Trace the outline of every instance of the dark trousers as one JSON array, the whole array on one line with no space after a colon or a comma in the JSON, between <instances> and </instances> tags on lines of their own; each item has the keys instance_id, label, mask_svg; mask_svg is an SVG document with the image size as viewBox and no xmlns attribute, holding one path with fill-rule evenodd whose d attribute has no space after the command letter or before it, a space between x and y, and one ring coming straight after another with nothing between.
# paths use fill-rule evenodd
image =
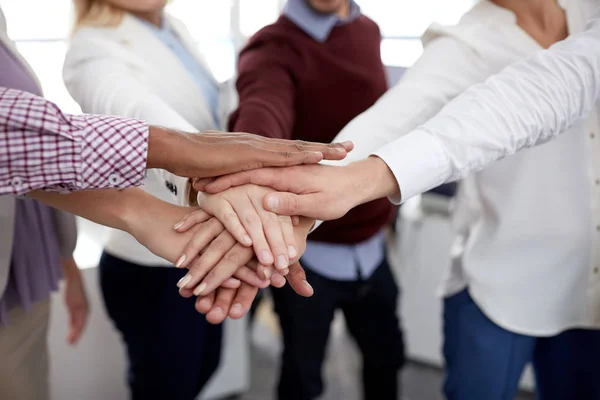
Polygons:
<instances>
[{"instance_id":1,"label":"dark trousers","mask_svg":"<svg viewBox=\"0 0 600 400\"><path fill-rule=\"evenodd\" d=\"M104 253L100 263L100 282L106 308L110 317L121 334L126 346L129 360L128 381L131 391L131 398L135 400L191 400L195 398L218 367L221 351L222 326L209 324L204 317L195 310L195 298L185 299L179 295L176 284L186 272L175 268L153 267L142 266L130 263Z\"/></svg>"},{"instance_id":2,"label":"dark trousers","mask_svg":"<svg viewBox=\"0 0 600 400\"><path fill-rule=\"evenodd\" d=\"M446 299L444 310L444 354L446 361L446 379L444 387L445 397L450 400L511 400L515 398L523 370L529 361L533 364L536 382L537 398L541 400L600 400L600 379L598 379L598 360L600 360L600 330L572 329L551 337L536 337L517 334L504 329L492 322L479 308L470 296L467 289L457 294Z\"/></svg>"},{"instance_id":3,"label":"dark trousers","mask_svg":"<svg viewBox=\"0 0 600 400\"><path fill-rule=\"evenodd\" d=\"M362 375L363 381L363 395L365 400L398 400L398 372L404 361L404 345L397 315L398 289L388 264L385 260L367 281L354 281L346 282L330 280L316 273L305 263L307 278L315 292L312 298L301 298L287 285L280 289L272 289L275 310L279 317L284 339L284 346L277 397L281 400L311 400L317 397L323 392L322 368L331 323L336 309L341 309L344 313L348 329L361 351L363 363Z\"/></svg>"}]
</instances>

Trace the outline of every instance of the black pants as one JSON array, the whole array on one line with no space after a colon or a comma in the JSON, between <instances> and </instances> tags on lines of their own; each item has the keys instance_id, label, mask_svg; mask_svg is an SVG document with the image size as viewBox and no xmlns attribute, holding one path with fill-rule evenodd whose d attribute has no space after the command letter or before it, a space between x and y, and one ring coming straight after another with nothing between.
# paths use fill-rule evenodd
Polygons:
<instances>
[{"instance_id":1,"label":"black pants","mask_svg":"<svg viewBox=\"0 0 600 400\"><path fill-rule=\"evenodd\" d=\"M306 268L307 278L316 293L310 298L300 297L287 285L280 289L272 289L276 312L279 316L284 342L284 347L278 392L278 399L283 400L311 400L323 393L322 368L331 323L337 308L341 309L344 313L348 329L361 351L363 362L362 376L363 380L363 397L367 400L398 400L398 372L404 361L404 347L402 334L397 316L398 289L388 264L385 260L367 281L354 281L346 282L330 280L312 271L309 265L303 264Z\"/></svg>"},{"instance_id":2,"label":"black pants","mask_svg":"<svg viewBox=\"0 0 600 400\"><path fill-rule=\"evenodd\" d=\"M131 391L131 398L135 400L194 400L198 394L218 367L221 350L222 327L209 324L194 308L195 298L185 299L179 295L176 284L186 272L175 268L153 267L142 266L130 263L104 253L100 263L100 281L106 308L116 327L120 332L126 345L129 361L128 381Z\"/></svg>"}]
</instances>

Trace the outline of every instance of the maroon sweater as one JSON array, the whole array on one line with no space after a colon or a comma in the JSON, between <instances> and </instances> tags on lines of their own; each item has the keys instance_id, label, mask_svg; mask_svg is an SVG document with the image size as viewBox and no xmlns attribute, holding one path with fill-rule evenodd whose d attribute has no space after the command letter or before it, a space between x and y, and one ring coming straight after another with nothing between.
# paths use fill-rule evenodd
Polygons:
<instances>
[{"instance_id":1,"label":"maroon sweater","mask_svg":"<svg viewBox=\"0 0 600 400\"><path fill-rule=\"evenodd\" d=\"M270 137L329 143L352 119L370 107L387 89L386 77L380 54L380 44L381 38L378 26L364 15L345 25L336 26L324 43L317 42L286 17L282 15L277 22L264 28L252 37L239 56L237 88L239 95L239 107L231 116L229 130L255 133ZM393 212L393 207L387 199L380 199L356 207L339 220L326 222L310 236L311 240L335 243L355 244L368 239L380 230L389 220Z\"/></svg>"}]
</instances>

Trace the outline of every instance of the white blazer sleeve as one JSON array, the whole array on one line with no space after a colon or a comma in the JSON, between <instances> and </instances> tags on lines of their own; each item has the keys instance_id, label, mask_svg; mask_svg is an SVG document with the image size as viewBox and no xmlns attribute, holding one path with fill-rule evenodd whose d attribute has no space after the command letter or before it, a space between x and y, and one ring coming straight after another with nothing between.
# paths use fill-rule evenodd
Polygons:
<instances>
[{"instance_id":1,"label":"white blazer sleeve","mask_svg":"<svg viewBox=\"0 0 600 400\"><path fill-rule=\"evenodd\" d=\"M565 131L581 118L588 115L597 102L600 91L600 13L598 11L586 31L576 34L527 60L513 64L497 75L470 89L450 103L435 117L416 130L376 151L375 154L383 159L394 173L401 189L403 201L444 183L459 179L521 149L543 143Z\"/></svg>"},{"instance_id":2,"label":"white blazer sleeve","mask_svg":"<svg viewBox=\"0 0 600 400\"><path fill-rule=\"evenodd\" d=\"M333 142L354 141L355 148L344 160L322 162L333 165L346 164L367 157L380 147L395 140L408 133L438 113L444 105L471 86L484 80L490 73L478 54L458 38L451 36L440 36L425 46L424 52L414 65L404 75L398 83L385 94L370 108L352 120L335 138Z\"/></svg>"},{"instance_id":3,"label":"white blazer sleeve","mask_svg":"<svg viewBox=\"0 0 600 400\"><path fill-rule=\"evenodd\" d=\"M479 55L466 44L454 36L440 36L425 46L424 52L411 69L407 71L399 82L385 94L369 109L352 120L335 138L333 142L352 141L355 145L354 149L343 161L326 161L322 164L344 165L367 157L379 148L401 137L432 117L449 101L474 84L483 81L489 74ZM317 221L313 230L320 226L321 221ZM442 64L446 68L438 68Z\"/></svg>"},{"instance_id":4,"label":"white blazer sleeve","mask_svg":"<svg viewBox=\"0 0 600 400\"><path fill-rule=\"evenodd\" d=\"M63 71L65 84L69 92L85 113L116 115L121 115L145 120L151 125L162 126L187 132L195 132L194 127L190 124L166 103L149 89L148 85L140 78L141 74L136 70L136 66L125 61L119 54L120 49L114 49L111 42L83 34L75 37L67 54ZM157 174L162 181L169 181L177 187L177 195L175 201L179 204L187 204L187 198L189 194L188 179L176 176L164 170L153 169L148 171L149 174Z\"/></svg>"}]
</instances>

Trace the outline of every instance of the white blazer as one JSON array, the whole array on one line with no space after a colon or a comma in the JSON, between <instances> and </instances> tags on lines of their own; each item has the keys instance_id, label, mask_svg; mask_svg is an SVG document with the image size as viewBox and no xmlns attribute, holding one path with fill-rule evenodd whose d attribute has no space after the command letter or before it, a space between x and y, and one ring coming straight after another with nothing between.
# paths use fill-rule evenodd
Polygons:
<instances>
[{"instance_id":1,"label":"white blazer","mask_svg":"<svg viewBox=\"0 0 600 400\"><path fill-rule=\"evenodd\" d=\"M125 15L121 23L114 27L84 27L78 30L72 39L66 58L63 73L67 89L85 113L117 115L137 118L148 121L150 125L157 125L189 132L199 132L220 128L214 118L207 101L191 76L175 54L156 37L141 21L130 15ZM188 190L187 179L175 176L165 171L149 169L146 183L143 187L147 192L163 200L183 205L187 204ZM106 251L123 259L142 265L166 266L171 264L149 252L131 236L123 232L114 230L109 234ZM210 69L184 25L175 18L165 15L165 20L174 30L191 53L210 73ZM231 83L221 84L219 112L222 121L226 122L229 113L234 109L236 100Z\"/></svg>"}]
</instances>

